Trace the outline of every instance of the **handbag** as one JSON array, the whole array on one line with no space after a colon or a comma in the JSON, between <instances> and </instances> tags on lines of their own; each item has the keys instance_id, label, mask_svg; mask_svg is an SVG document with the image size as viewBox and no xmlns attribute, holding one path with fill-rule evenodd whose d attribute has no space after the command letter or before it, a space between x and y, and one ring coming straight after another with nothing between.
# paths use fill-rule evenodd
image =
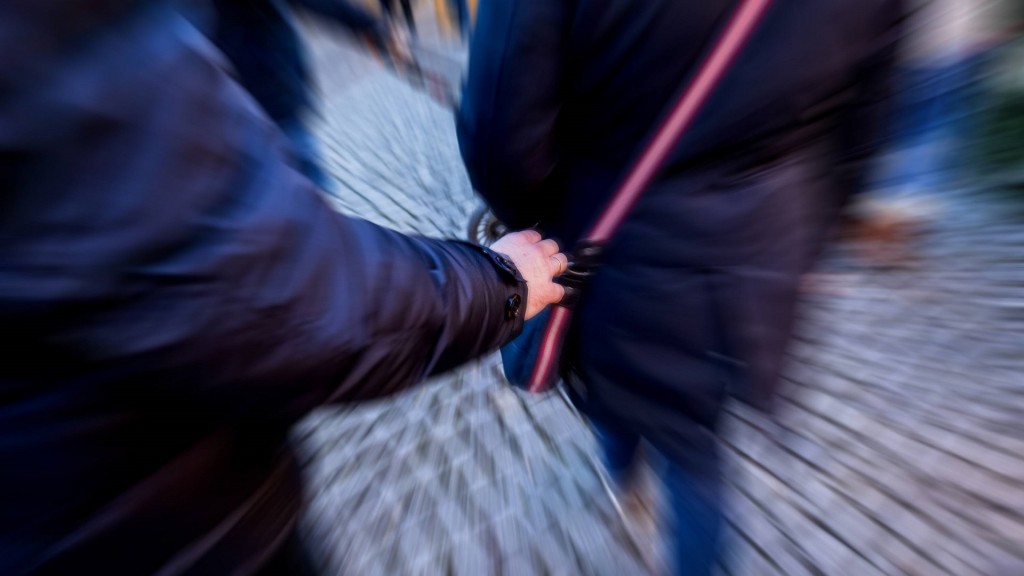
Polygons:
<instances>
[{"instance_id":1,"label":"handbag","mask_svg":"<svg viewBox=\"0 0 1024 576\"><path fill-rule=\"evenodd\" d=\"M587 281L599 267L603 248L611 238L661 167L675 145L685 133L765 14L772 0L741 0L693 76L686 83L651 139L634 162L596 221L581 238L570 253L568 270L556 280L566 288L566 298L526 322L520 335L501 349L504 372L510 384L533 393L539 393L551 389L559 379L562 350L574 308Z\"/></svg>"}]
</instances>

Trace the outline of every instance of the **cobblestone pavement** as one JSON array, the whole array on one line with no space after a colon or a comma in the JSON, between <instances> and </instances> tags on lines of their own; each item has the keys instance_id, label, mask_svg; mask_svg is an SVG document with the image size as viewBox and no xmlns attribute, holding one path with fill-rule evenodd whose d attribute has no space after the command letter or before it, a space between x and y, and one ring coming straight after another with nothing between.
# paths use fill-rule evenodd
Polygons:
<instances>
[{"instance_id":1,"label":"cobblestone pavement","mask_svg":"<svg viewBox=\"0 0 1024 576\"><path fill-rule=\"evenodd\" d=\"M727 550L720 567L725 574L1024 574L1024 247L1024 215L990 193L942 197L943 214L924 237L917 267L880 273L859 269L838 252L825 263L827 286L806 297L800 332L776 415L769 418L738 405L729 407L722 434L728 492ZM528 397L503 386L496 357L490 357L407 393L379 402L319 410L298 426L294 435L306 457L311 507L302 527L325 573L362 575L437 574L647 574L661 563L660 522L649 519L623 523L595 465L595 444L587 428L558 395ZM451 113L323 29L310 30L324 98L319 126L326 166L336 178L339 209L408 232L459 238L476 202L459 160ZM659 493L648 473L643 500L656 509Z\"/></svg>"}]
</instances>

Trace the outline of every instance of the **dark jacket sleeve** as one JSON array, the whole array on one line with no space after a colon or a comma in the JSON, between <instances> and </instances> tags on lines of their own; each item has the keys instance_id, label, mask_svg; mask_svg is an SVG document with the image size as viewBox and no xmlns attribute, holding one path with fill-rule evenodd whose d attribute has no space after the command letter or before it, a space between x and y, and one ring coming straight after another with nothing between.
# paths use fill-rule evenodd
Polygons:
<instances>
[{"instance_id":1,"label":"dark jacket sleeve","mask_svg":"<svg viewBox=\"0 0 1024 576\"><path fill-rule=\"evenodd\" d=\"M561 192L553 178L560 157L555 132L564 95L566 18L568 3L545 0L495 0L481 3L457 125L460 147L472 184L504 222L520 228L534 225L545 216L544 210L558 202Z\"/></svg>"},{"instance_id":2,"label":"dark jacket sleeve","mask_svg":"<svg viewBox=\"0 0 1024 576\"><path fill-rule=\"evenodd\" d=\"M221 410L298 415L322 402L364 399L395 392L503 344L521 329L523 313L507 314L506 302L515 295L526 301L525 282L500 258L467 244L409 237L336 212L289 162L286 141L239 88L210 60L211 46L169 8L143 3L119 18L117 27L90 32L89 52L61 51L59 37L40 45L54 49L23 68L25 54L0 56L0 79L11 88L0 108L0 183L4 184L4 208L0 228L0 321L6 358L46 355L63 374L151 387Z\"/></svg>"}]
</instances>

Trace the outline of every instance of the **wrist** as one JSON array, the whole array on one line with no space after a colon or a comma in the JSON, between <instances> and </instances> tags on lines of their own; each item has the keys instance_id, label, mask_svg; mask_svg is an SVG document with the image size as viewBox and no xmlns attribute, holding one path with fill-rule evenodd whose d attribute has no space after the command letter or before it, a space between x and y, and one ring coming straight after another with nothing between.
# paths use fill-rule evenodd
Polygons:
<instances>
[{"instance_id":1,"label":"wrist","mask_svg":"<svg viewBox=\"0 0 1024 576\"><path fill-rule=\"evenodd\" d=\"M507 255L478 245L466 243L471 247L485 256L491 263L499 277L507 288L503 303L502 313L505 320L513 323L513 334L518 335L521 331L525 318L529 300L528 286L527 282L520 272L512 259Z\"/></svg>"}]
</instances>

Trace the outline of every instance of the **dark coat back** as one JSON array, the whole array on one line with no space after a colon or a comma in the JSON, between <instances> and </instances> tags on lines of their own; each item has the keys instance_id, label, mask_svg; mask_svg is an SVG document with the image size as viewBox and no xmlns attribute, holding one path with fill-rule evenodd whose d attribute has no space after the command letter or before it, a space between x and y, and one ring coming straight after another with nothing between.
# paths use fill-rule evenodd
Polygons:
<instances>
[{"instance_id":1,"label":"dark coat back","mask_svg":"<svg viewBox=\"0 0 1024 576\"><path fill-rule=\"evenodd\" d=\"M893 50L902 14L900 3L888 0L857 1L777 0L691 129L608 247L606 259L581 303L569 352L587 387L579 396L588 412L622 420L680 459L700 458L711 448L708 435L729 382L762 404L771 396L791 329L799 276L809 267L823 237L824 226L845 196L857 189L883 121ZM494 0L482 4L459 121L460 144L472 182L501 218L514 226L538 225L571 245L595 217L684 79L692 73L736 1Z\"/></svg>"}]
</instances>

